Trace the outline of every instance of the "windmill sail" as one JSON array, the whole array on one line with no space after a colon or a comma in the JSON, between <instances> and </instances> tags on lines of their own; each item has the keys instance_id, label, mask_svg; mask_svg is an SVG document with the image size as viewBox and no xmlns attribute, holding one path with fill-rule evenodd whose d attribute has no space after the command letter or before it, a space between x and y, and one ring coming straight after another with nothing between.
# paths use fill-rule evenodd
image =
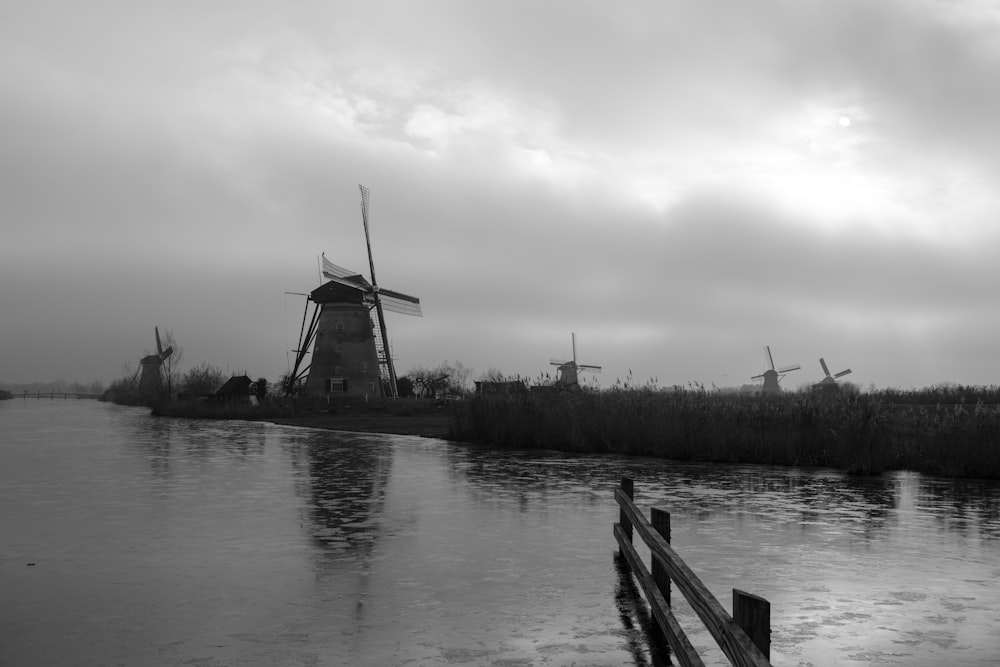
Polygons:
<instances>
[{"instance_id":1,"label":"windmill sail","mask_svg":"<svg viewBox=\"0 0 1000 667\"><path fill-rule=\"evenodd\" d=\"M359 272L350 270L339 266L331 262L325 257L325 253L321 254L322 273L323 277L328 279L339 278L344 278L352 276L360 275Z\"/></svg>"},{"instance_id":2,"label":"windmill sail","mask_svg":"<svg viewBox=\"0 0 1000 667\"><path fill-rule=\"evenodd\" d=\"M577 362L575 333L572 333L572 351L573 355L572 360L561 360L554 358L550 358L550 364L558 367L557 383L564 386L573 387L579 387L578 375L580 371L587 371L597 373L603 369L599 366L586 364L581 364Z\"/></svg>"},{"instance_id":3,"label":"windmill sail","mask_svg":"<svg viewBox=\"0 0 1000 667\"><path fill-rule=\"evenodd\" d=\"M391 290L381 289L379 293L383 308L390 311L413 316L422 317L422 310L418 298Z\"/></svg>"},{"instance_id":4,"label":"windmill sail","mask_svg":"<svg viewBox=\"0 0 1000 667\"><path fill-rule=\"evenodd\" d=\"M381 390L393 397L397 396L396 378L386 326L385 311L421 317L422 313L420 300L410 294L379 288L375 274L368 214L369 204L369 189L360 185L361 206L369 264L369 275L333 263L322 253L317 259L322 285L310 293L309 299L325 313L344 312L354 309L364 324L357 327L348 322L346 329L369 342L349 352L332 342L345 335L345 322L326 315L315 317L307 330L305 313L294 369L289 374L290 386L305 374L305 369L312 369L306 380L306 394L319 395L335 392L362 392L377 391L367 369L377 367ZM312 363L306 367L304 359L311 343L313 347Z\"/></svg>"},{"instance_id":5,"label":"windmill sail","mask_svg":"<svg viewBox=\"0 0 1000 667\"><path fill-rule=\"evenodd\" d=\"M783 379L785 374L801 368L801 364L794 364L777 368L775 366L772 353L769 346L766 346L766 365L769 367L762 373L757 375L751 376L751 380L763 379L762 393L767 394L777 394L781 392L779 383Z\"/></svg>"},{"instance_id":6,"label":"windmill sail","mask_svg":"<svg viewBox=\"0 0 1000 667\"><path fill-rule=\"evenodd\" d=\"M814 385L814 388L835 388L837 384L836 380L851 373L851 369L844 370L832 375L823 357L819 359L819 360L825 376L819 382Z\"/></svg>"}]
</instances>

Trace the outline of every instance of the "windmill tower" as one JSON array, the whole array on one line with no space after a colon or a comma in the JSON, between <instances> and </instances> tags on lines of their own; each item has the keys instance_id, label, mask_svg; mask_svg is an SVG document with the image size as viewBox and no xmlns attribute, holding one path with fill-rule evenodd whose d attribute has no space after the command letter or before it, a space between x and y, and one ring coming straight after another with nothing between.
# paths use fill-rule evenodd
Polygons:
<instances>
[{"instance_id":1,"label":"windmill tower","mask_svg":"<svg viewBox=\"0 0 1000 667\"><path fill-rule=\"evenodd\" d=\"M779 383L786 373L802 368L799 364L795 364L778 369L775 369L772 354L768 345L766 348L769 369L764 371L764 373L751 377L751 380L763 379L762 393L766 395L771 394L781 394L781 389Z\"/></svg>"},{"instance_id":2,"label":"windmill tower","mask_svg":"<svg viewBox=\"0 0 1000 667\"><path fill-rule=\"evenodd\" d=\"M154 327L157 349L157 353L145 356L140 360L141 372L137 393L141 397L147 400L159 400L162 396L164 387L161 369L164 361L174 352L171 345L165 351L162 347L158 331L158 327Z\"/></svg>"},{"instance_id":3,"label":"windmill tower","mask_svg":"<svg viewBox=\"0 0 1000 667\"><path fill-rule=\"evenodd\" d=\"M308 396L320 396L336 394L397 396L396 376L386 328L385 310L420 317L422 313L419 298L379 287L376 281L368 221L369 190L360 185L362 199L362 213L368 254L371 282L357 272L336 265L322 257L320 270L322 278L329 280L310 293L303 319L295 365L288 377L287 392L305 377L304 393ZM314 304L313 315L307 328L306 323L310 302ZM311 364L303 365L304 358L312 348Z\"/></svg>"},{"instance_id":4,"label":"windmill tower","mask_svg":"<svg viewBox=\"0 0 1000 667\"><path fill-rule=\"evenodd\" d=\"M827 365L823 358L819 358L819 362L824 372L825 376L821 381L813 385L813 388L819 390L839 390L839 385L837 379L851 373L851 369L847 369L836 374L832 375L828 369Z\"/></svg>"},{"instance_id":5,"label":"windmill tower","mask_svg":"<svg viewBox=\"0 0 1000 667\"><path fill-rule=\"evenodd\" d=\"M579 364L577 361L576 352L575 333L572 333L572 351L573 355L572 360L567 361L552 358L550 361L551 365L557 366L557 376L556 385L565 388L579 388L578 374L582 371L601 372L601 366Z\"/></svg>"}]
</instances>

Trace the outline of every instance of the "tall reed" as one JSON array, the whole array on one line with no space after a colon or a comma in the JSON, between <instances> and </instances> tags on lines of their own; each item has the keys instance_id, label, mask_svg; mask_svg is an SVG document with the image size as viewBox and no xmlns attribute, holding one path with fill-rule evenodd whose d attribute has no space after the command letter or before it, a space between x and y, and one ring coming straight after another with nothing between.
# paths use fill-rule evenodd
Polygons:
<instances>
[{"instance_id":1,"label":"tall reed","mask_svg":"<svg viewBox=\"0 0 1000 667\"><path fill-rule=\"evenodd\" d=\"M476 396L457 408L452 436L458 439L508 447L659 456L676 460L832 467L858 474L876 474L886 470L909 469L947 475L1000 478L1000 406L979 403L975 406L899 405L876 394L801 393L764 398L758 395L719 394L699 390L619 387L609 391L561 391L550 389L511 394Z\"/></svg>"}]
</instances>

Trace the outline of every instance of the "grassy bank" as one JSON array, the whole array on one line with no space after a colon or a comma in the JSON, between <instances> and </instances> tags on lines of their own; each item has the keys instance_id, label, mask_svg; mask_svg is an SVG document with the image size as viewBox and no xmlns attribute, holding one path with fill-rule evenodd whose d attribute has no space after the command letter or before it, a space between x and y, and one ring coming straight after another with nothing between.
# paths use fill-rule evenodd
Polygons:
<instances>
[{"instance_id":1,"label":"grassy bank","mask_svg":"<svg viewBox=\"0 0 1000 667\"><path fill-rule=\"evenodd\" d=\"M151 414L159 416L205 419L233 419L267 421L281 424L335 430L384 433L442 438L448 438L454 422L451 409L432 400L416 399L383 399L343 398L328 402L324 399L302 399L276 398L255 406L244 403L219 403L199 401L188 401L165 403L154 406Z\"/></svg>"},{"instance_id":2,"label":"grassy bank","mask_svg":"<svg viewBox=\"0 0 1000 667\"><path fill-rule=\"evenodd\" d=\"M599 392L535 392L506 395L479 396L462 404L456 413L453 437L462 440L507 447L659 456L675 460L831 467L857 474L876 474L886 470L905 469L950 476L1000 479L1000 406L981 402L967 404L900 403L880 395L840 395L792 394L764 400L758 396L722 395L700 391L625 389Z\"/></svg>"}]
</instances>

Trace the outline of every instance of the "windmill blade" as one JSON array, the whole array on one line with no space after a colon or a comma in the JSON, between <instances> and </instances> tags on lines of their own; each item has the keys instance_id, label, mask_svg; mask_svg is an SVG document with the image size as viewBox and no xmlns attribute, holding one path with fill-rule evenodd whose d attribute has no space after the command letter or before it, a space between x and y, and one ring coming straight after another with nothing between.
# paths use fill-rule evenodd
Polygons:
<instances>
[{"instance_id":1,"label":"windmill blade","mask_svg":"<svg viewBox=\"0 0 1000 667\"><path fill-rule=\"evenodd\" d=\"M775 368L772 355L769 346L766 346L766 349L770 365L770 370L775 370Z\"/></svg>"},{"instance_id":2,"label":"windmill blade","mask_svg":"<svg viewBox=\"0 0 1000 667\"><path fill-rule=\"evenodd\" d=\"M162 358L163 352L160 337L158 331L158 327L154 327L155 334L157 346L157 352Z\"/></svg>"},{"instance_id":3,"label":"windmill blade","mask_svg":"<svg viewBox=\"0 0 1000 667\"><path fill-rule=\"evenodd\" d=\"M550 364L552 365L561 366L574 363L567 360L562 360L554 358L550 358Z\"/></svg>"},{"instance_id":4,"label":"windmill blade","mask_svg":"<svg viewBox=\"0 0 1000 667\"><path fill-rule=\"evenodd\" d=\"M382 351L379 351L388 374L390 396L395 399L398 395L397 380L391 352L388 346L389 339L384 314L383 300L380 295L375 273L368 220L368 214L370 194L368 188L359 184L362 202L362 213L369 264L372 289L375 299L375 309L381 336ZM419 310L419 301L411 297L412 300L408 308L413 311L415 301L416 311L407 314L423 315ZM395 305L402 307L405 299L395 302ZM398 310L395 312L407 312L406 310Z\"/></svg>"},{"instance_id":5,"label":"windmill blade","mask_svg":"<svg viewBox=\"0 0 1000 667\"><path fill-rule=\"evenodd\" d=\"M357 275L361 273L336 265L325 258L325 255L322 255L322 274L324 278L344 278Z\"/></svg>"},{"instance_id":6,"label":"windmill blade","mask_svg":"<svg viewBox=\"0 0 1000 667\"><path fill-rule=\"evenodd\" d=\"M847 369L847 370L842 371L833 376L835 378L839 378L846 375L852 373L851 369Z\"/></svg>"},{"instance_id":7,"label":"windmill blade","mask_svg":"<svg viewBox=\"0 0 1000 667\"><path fill-rule=\"evenodd\" d=\"M422 310L418 298L391 290L382 289L378 291L378 296L383 308L389 311L418 317L422 317Z\"/></svg>"},{"instance_id":8,"label":"windmill blade","mask_svg":"<svg viewBox=\"0 0 1000 667\"><path fill-rule=\"evenodd\" d=\"M829 377L831 375L825 362L823 358L820 358L819 361L823 370L825 374L825 376Z\"/></svg>"},{"instance_id":9,"label":"windmill blade","mask_svg":"<svg viewBox=\"0 0 1000 667\"><path fill-rule=\"evenodd\" d=\"M168 348L160 353L159 357L160 355L161 360L165 360L172 355L173 351L173 350L172 346L168 346Z\"/></svg>"},{"instance_id":10,"label":"windmill blade","mask_svg":"<svg viewBox=\"0 0 1000 667\"><path fill-rule=\"evenodd\" d=\"M793 364L782 368L776 371L780 373L785 373L796 370L800 369L801 365L797 364Z\"/></svg>"},{"instance_id":11,"label":"windmill blade","mask_svg":"<svg viewBox=\"0 0 1000 667\"><path fill-rule=\"evenodd\" d=\"M359 185L362 201L362 215L369 261L369 265L372 285L377 287L377 281L375 275L373 258L371 246L368 216L370 193L369 189L363 185Z\"/></svg>"},{"instance_id":12,"label":"windmill blade","mask_svg":"<svg viewBox=\"0 0 1000 667\"><path fill-rule=\"evenodd\" d=\"M344 277L330 277L331 282L358 289L368 292L371 291L372 287L364 277L358 274L354 274Z\"/></svg>"},{"instance_id":13,"label":"windmill blade","mask_svg":"<svg viewBox=\"0 0 1000 667\"><path fill-rule=\"evenodd\" d=\"M760 379L765 377L764 374L758 374L760 375L751 376L750 379L753 380Z\"/></svg>"},{"instance_id":14,"label":"windmill blade","mask_svg":"<svg viewBox=\"0 0 1000 667\"><path fill-rule=\"evenodd\" d=\"M578 364L577 367L578 370L586 370L597 373L602 370L602 366L590 365Z\"/></svg>"}]
</instances>

